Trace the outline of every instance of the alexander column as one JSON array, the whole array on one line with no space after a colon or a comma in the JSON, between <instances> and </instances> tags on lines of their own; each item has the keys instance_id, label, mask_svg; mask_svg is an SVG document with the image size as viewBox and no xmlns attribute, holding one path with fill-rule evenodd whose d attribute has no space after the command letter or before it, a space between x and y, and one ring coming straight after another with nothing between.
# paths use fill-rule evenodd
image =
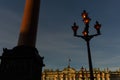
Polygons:
<instances>
[{"instance_id":1,"label":"alexander column","mask_svg":"<svg viewBox=\"0 0 120 80\"><path fill-rule=\"evenodd\" d=\"M44 66L43 61L43 57L40 56L38 52L38 51L35 46L36 44L37 28L38 24L39 12L40 4L40 0L26 0L26 1L22 23L20 31L20 33L18 41L18 45L12 49L3 48L3 53L1 57L0 72L0 80L31 80L41 80L42 68Z\"/></svg>"}]
</instances>

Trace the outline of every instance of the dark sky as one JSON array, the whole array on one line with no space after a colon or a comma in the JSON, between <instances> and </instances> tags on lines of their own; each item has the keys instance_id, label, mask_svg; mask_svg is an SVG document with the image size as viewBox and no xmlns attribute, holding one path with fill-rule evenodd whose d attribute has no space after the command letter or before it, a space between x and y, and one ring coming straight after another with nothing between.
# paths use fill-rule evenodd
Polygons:
<instances>
[{"instance_id":1,"label":"dark sky","mask_svg":"<svg viewBox=\"0 0 120 80\"><path fill-rule=\"evenodd\" d=\"M91 50L93 63L93 67L94 67L98 68L99 66L102 70L103 68L118 69L120 66L120 37L119 33L120 27L119 28L120 18L120 11L119 6L120 0L41 0L41 4L39 21L38 30L37 40L36 47L39 51L40 55L45 57L44 62L46 65L45 69L46 68L50 68L57 69L57 68L62 69L68 65L68 59L71 58L71 67L78 69L79 69L83 66L87 68L88 68L88 62L86 45L85 41L80 38L75 38L71 29L71 27L75 21L79 27L79 32L77 33L81 34L81 33L84 28L84 23L83 25L81 14L84 9L88 12L90 19L91 17L90 28L90 33L92 34L96 33L96 32L93 27L95 23L96 19L97 20L102 24L101 31L102 35L96 37L91 40ZM0 0L0 38L1 36L0 43L0 54L2 54L2 50L3 48L7 48L11 49L17 45L18 38L19 34L19 30L21 25L22 17L24 8L25 0Z\"/></svg>"}]
</instances>

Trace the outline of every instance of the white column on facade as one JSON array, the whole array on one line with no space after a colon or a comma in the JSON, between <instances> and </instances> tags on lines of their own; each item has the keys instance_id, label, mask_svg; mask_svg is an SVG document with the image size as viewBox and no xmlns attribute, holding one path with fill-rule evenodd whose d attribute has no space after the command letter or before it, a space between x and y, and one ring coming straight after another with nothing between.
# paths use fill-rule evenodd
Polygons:
<instances>
[{"instance_id":1,"label":"white column on facade","mask_svg":"<svg viewBox=\"0 0 120 80\"><path fill-rule=\"evenodd\" d=\"M100 73L98 73L97 76L97 80L100 80Z\"/></svg>"},{"instance_id":2,"label":"white column on facade","mask_svg":"<svg viewBox=\"0 0 120 80\"><path fill-rule=\"evenodd\" d=\"M102 71L102 76L101 74L102 80L105 80L105 75Z\"/></svg>"},{"instance_id":3,"label":"white column on facade","mask_svg":"<svg viewBox=\"0 0 120 80\"><path fill-rule=\"evenodd\" d=\"M58 80L56 78L56 74L54 77L54 80Z\"/></svg>"},{"instance_id":4,"label":"white column on facade","mask_svg":"<svg viewBox=\"0 0 120 80\"><path fill-rule=\"evenodd\" d=\"M73 80L75 80L75 74L73 77Z\"/></svg>"},{"instance_id":5,"label":"white column on facade","mask_svg":"<svg viewBox=\"0 0 120 80\"><path fill-rule=\"evenodd\" d=\"M65 79L64 78L64 75L61 75L61 80Z\"/></svg>"},{"instance_id":6,"label":"white column on facade","mask_svg":"<svg viewBox=\"0 0 120 80\"><path fill-rule=\"evenodd\" d=\"M60 80L64 80L62 78L62 75L60 75Z\"/></svg>"},{"instance_id":7,"label":"white column on facade","mask_svg":"<svg viewBox=\"0 0 120 80\"><path fill-rule=\"evenodd\" d=\"M65 76L65 80L68 80L68 78L69 77Z\"/></svg>"},{"instance_id":8,"label":"white column on facade","mask_svg":"<svg viewBox=\"0 0 120 80\"><path fill-rule=\"evenodd\" d=\"M42 75L42 80L46 80L43 78L46 76Z\"/></svg>"},{"instance_id":9,"label":"white column on facade","mask_svg":"<svg viewBox=\"0 0 120 80\"><path fill-rule=\"evenodd\" d=\"M106 80L110 80L110 77L109 73L106 73L106 77L105 75L106 79Z\"/></svg>"}]
</instances>

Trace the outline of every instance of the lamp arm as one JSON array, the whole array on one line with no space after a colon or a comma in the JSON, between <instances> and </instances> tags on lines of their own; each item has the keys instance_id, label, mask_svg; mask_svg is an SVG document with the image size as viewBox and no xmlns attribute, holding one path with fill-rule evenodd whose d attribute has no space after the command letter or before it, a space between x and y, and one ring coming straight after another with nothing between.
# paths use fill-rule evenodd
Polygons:
<instances>
[{"instance_id":1,"label":"lamp arm","mask_svg":"<svg viewBox=\"0 0 120 80\"><path fill-rule=\"evenodd\" d=\"M97 36L102 34L97 34L99 33L91 35L90 36L92 37Z\"/></svg>"},{"instance_id":2,"label":"lamp arm","mask_svg":"<svg viewBox=\"0 0 120 80\"><path fill-rule=\"evenodd\" d=\"M81 37L81 38L85 36L79 35L75 35L75 37Z\"/></svg>"},{"instance_id":3,"label":"lamp arm","mask_svg":"<svg viewBox=\"0 0 120 80\"><path fill-rule=\"evenodd\" d=\"M86 40L86 37L85 37L81 35L75 35L75 37L79 37L85 40Z\"/></svg>"}]
</instances>

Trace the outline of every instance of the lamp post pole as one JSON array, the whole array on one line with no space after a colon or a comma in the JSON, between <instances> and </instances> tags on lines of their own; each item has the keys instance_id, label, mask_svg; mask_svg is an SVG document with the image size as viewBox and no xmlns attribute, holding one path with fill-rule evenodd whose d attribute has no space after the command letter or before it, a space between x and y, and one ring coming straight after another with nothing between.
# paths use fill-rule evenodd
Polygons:
<instances>
[{"instance_id":1,"label":"lamp post pole","mask_svg":"<svg viewBox=\"0 0 120 80\"><path fill-rule=\"evenodd\" d=\"M88 56L89 65L90 75L90 79L93 80L94 80L93 69L91 56L90 46L89 41L85 41L87 42L87 46Z\"/></svg>"},{"instance_id":2,"label":"lamp post pole","mask_svg":"<svg viewBox=\"0 0 120 80\"><path fill-rule=\"evenodd\" d=\"M99 22L97 20L96 23L94 26L95 30L96 28L97 33L92 35L89 35L89 23L91 19L88 17L88 13L86 13L85 9L82 14L83 21L85 25L85 27L82 33L84 35L77 35L78 26L77 26L75 22L74 25L72 27L74 34L75 37L79 37L85 40L87 45L88 57L89 66L90 76L90 80L94 80L93 70L92 61L90 47L90 40L94 37L100 35L101 35L100 30L101 24L97 23Z\"/></svg>"}]
</instances>

